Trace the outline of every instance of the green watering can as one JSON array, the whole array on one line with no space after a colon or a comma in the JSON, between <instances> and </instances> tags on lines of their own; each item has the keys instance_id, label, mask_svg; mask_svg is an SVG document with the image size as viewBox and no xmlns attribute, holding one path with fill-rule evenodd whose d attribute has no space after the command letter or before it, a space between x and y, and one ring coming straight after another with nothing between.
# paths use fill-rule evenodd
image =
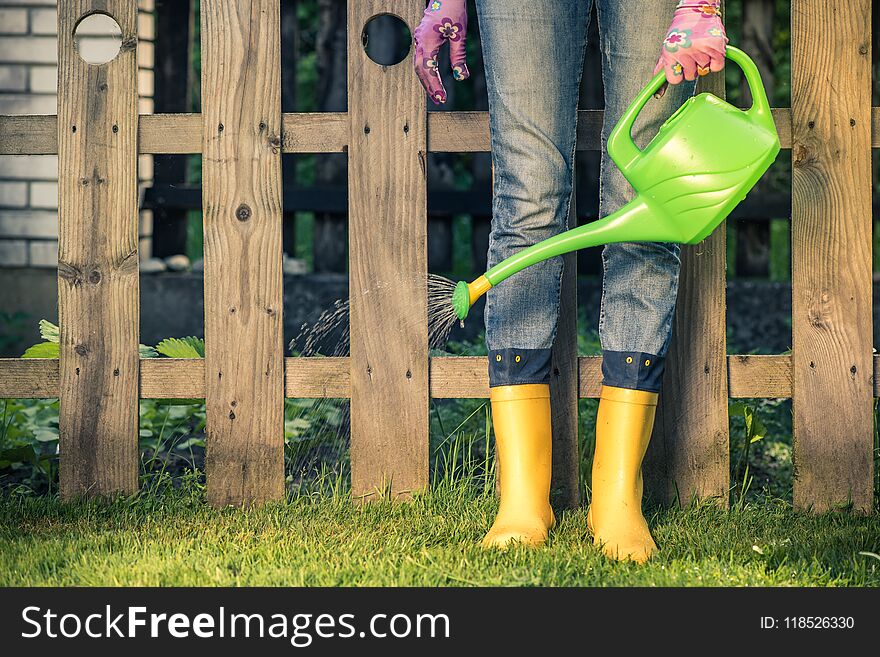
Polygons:
<instances>
[{"instance_id":1,"label":"green watering can","mask_svg":"<svg viewBox=\"0 0 880 657\"><path fill-rule=\"evenodd\" d=\"M462 280L456 286L452 301L457 316L463 321L474 301L491 288L528 266L576 250L614 242L663 242L695 244L707 237L745 196L774 161L780 149L779 139L759 72L753 61L741 50L728 45L725 55L743 70L753 98L752 108L742 111L710 93L703 93L689 99L667 120L644 150L640 150L632 140L631 129L640 111L666 80L663 72L658 73L640 93L611 132L608 141L608 153L637 193L636 198L618 211L601 219L567 231L527 248L499 263L469 284Z\"/></svg>"}]
</instances>

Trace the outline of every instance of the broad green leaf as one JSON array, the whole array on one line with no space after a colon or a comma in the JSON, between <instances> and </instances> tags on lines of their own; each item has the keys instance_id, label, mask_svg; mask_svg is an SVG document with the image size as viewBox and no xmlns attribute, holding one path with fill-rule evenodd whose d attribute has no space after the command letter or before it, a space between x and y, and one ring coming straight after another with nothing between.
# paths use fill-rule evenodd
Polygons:
<instances>
[{"instance_id":1,"label":"broad green leaf","mask_svg":"<svg viewBox=\"0 0 880 657\"><path fill-rule=\"evenodd\" d=\"M156 347L156 351L162 355L171 358L204 358L204 340L192 336L182 338L168 338L160 342Z\"/></svg>"},{"instance_id":2,"label":"broad green leaf","mask_svg":"<svg viewBox=\"0 0 880 657\"><path fill-rule=\"evenodd\" d=\"M745 421L746 429L750 443L754 443L763 439L766 434L766 427L757 414L754 408L746 406L743 413Z\"/></svg>"},{"instance_id":3,"label":"broad green leaf","mask_svg":"<svg viewBox=\"0 0 880 657\"><path fill-rule=\"evenodd\" d=\"M742 415L747 407L743 402L734 402L729 405L729 415Z\"/></svg>"},{"instance_id":4,"label":"broad green leaf","mask_svg":"<svg viewBox=\"0 0 880 657\"><path fill-rule=\"evenodd\" d=\"M58 326L42 318L39 322L39 328L41 336L45 341L57 344L60 342L60 331Z\"/></svg>"},{"instance_id":5,"label":"broad green leaf","mask_svg":"<svg viewBox=\"0 0 880 657\"><path fill-rule=\"evenodd\" d=\"M49 442L58 440L58 429L51 427L43 427L35 429L33 436L36 440L42 442Z\"/></svg>"},{"instance_id":6,"label":"broad green leaf","mask_svg":"<svg viewBox=\"0 0 880 657\"><path fill-rule=\"evenodd\" d=\"M28 348L24 353L22 357L25 358L43 359L50 358L59 358L60 348L58 342L42 342Z\"/></svg>"},{"instance_id":7,"label":"broad green leaf","mask_svg":"<svg viewBox=\"0 0 880 657\"><path fill-rule=\"evenodd\" d=\"M753 420L752 427L750 431L752 437L750 442L754 443L764 439L767 433L767 427L760 418L756 415Z\"/></svg>"},{"instance_id":8,"label":"broad green leaf","mask_svg":"<svg viewBox=\"0 0 880 657\"><path fill-rule=\"evenodd\" d=\"M179 443L174 448L181 451L187 450L194 446L199 447L204 447L205 443L204 439L200 437L193 437Z\"/></svg>"},{"instance_id":9,"label":"broad green leaf","mask_svg":"<svg viewBox=\"0 0 880 657\"><path fill-rule=\"evenodd\" d=\"M147 345L139 344L139 355L141 359L148 359L157 358L159 355L155 348Z\"/></svg>"}]
</instances>

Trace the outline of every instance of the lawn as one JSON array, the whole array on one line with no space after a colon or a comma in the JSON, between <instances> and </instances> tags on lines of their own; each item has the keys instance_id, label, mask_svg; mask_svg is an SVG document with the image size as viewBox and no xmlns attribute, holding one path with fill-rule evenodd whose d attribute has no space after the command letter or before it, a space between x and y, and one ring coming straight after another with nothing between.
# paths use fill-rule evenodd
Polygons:
<instances>
[{"instance_id":1,"label":"lawn","mask_svg":"<svg viewBox=\"0 0 880 657\"><path fill-rule=\"evenodd\" d=\"M863 516L842 510L820 516L792 511L791 410L788 400L735 400L730 404L731 452L731 510L707 504L648 511L649 522L661 551L646 567L609 562L591 545L584 508L562 513L546 547L485 552L476 545L492 521L496 509L494 456L488 403L482 400L433 400L431 406L431 489L411 502L355 506L349 497L348 410L345 400L288 400L285 409L285 458L288 486L287 502L249 511L209 509L204 498L205 406L199 401L142 400L140 408L141 492L131 498L63 504L58 500L58 400L3 400L0 406L0 585L182 585L625 586L695 585L700 586L880 586L880 515ZM597 402L584 398L579 408L580 486L588 498ZM179 357L183 348L200 357L199 343L192 341L163 341L155 350ZM581 335L580 353L595 353L595 336ZM480 353L481 344L452 346L463 353Z\"/></svg>"},{"instance_id":2,"label":"lawn","mask_svg":"<svg viewBox=\"0 0 880 657\"><path fill-rule=\"evenodd\" d=\"M822 515L797 513L785 502L742 503L728 512L707 504L657 511L648 517L661 551L646 567L608 562L589 542L585 509L563 513L548 545L539 549L514 548L506 552L484 551L475 545L492 520L496 502L492 493L465 481L443 480L428 493L408 503L382 502L358 508L341 488L320 494L292 496L288 502L250 511L209 509L204 503L202 485L191 476L175 487L161 477L138 496L107 502L61 503L52 496L5 494L0 499L0 585L155 586L177 585L474 586L880 586L880 517L838 512Z\"/></svg>"}]
</instances>

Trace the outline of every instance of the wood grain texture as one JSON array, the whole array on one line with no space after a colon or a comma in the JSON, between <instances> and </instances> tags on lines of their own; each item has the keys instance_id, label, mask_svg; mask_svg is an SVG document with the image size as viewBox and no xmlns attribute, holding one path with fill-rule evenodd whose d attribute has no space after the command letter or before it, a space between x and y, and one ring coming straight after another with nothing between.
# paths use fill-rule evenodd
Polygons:
<instances>
[{"instance_id":1,"label":"wood grain texture","mask_svg":"<svg viewBox=\"0 0 880 657\"><path fill-rule=\"evenodd\" d=\"M284 498L283 446L284 434L283 398L282 255L280 62L280 13L278 0L203 0L201 5L202 101L204 118L203 173L206 376L206 468L208 499L213 506L248 505Z\"/></svg>"},{"instance_id":2,"label":"wood grain texture","mask_svg":"<svg viewBox=\"0 0 880 657\"><path fill-rule=\"evenodd\" d=\"M141 360L141 382L140 386L142 398L165 399L204 399L206 386L205 367L205 359L175 359L157 358Z\"/></svg>"},{"instance_id":3,"label":"wood grain texture","mask_svg":"<svg viewBox=\"0 0 880 657\"><path fill-rule=\"evenodd\" d=\"M58 115L16 115L14 116L0 116L0 154L4 155L39 154L58 154Z\"/></svg>"},{"instance_id":4,"label":"wood grain texture","mask_svg":"<svg viewBox=\"0 0 880 657\"><path fill-rule=\"evenodd\" d=\"M197 154L202 152L204 135L203 118L201 114L193 113L182 113L178 114L162 114L140 115L139 120L139 149L142 154Z\"/></svg>"},{"instance_id":5,"label":"wood grain texture","mask_svg":"<svg viewBox=\"0 0 880 657\"><path fill-rule=\"evenodd\" d=\"M851 501L855 509L868 511L872 508L873 386L872 347L871 70L870 0L859 0L842 4L826 0L802 0L792 6L792 263L794 503L797 508L822 511Z\"/></svg>"},{"instance_id":6,"label":"wood grain texture","mask_svg":"<svg viewBox=\"0 0 880 657\"><path fill-rule=\"evenodd\" d=\"M727 359L729 397L734 398L790 398L792 387L792 368L790 355L729 355Z\"/></svg>"},{"instance_id":7,"label":"wood grain texture","mask_svg":"<svg viewBox=\"0 0 880 657\"><path fill-rule=\"evenodd\" d=\"M693 498L712 498L725 508L728 503L729 467L728 380L726 350L726 221L722 223L712 234L697 245L682 245L678 298L673 325L673 331L652 440L646 459L645 474L646 488L653 499L665 503L676 501L687 505ZM708 91L725 98L724 73L701 78L698 91Z\"/></svg>"},{"instance_id":8,"label":"wood grain texture","mask_svg":"<svg viewBox=\"0 0 880 657\"><path fill-rule=\"evenodd\" d=\"M599 398L601 393L602 383L603 378L602 371L602 356L579 357L579 398Z\"/></svg>"},{"instance_id":9,"label":"wood grain texture","mask_svg":"<svg viewBox=\"0 0 880 657\"><path fill-rule=\"evenodd\" d=\"M428 151L433 152L490 152L489 113L484 111L450 112L428 112Z\"/></svg>"},{"instance_id":10,"label":"wood grain texture","mask_svg":"<svg viewBox=\"0 0 880 657\"><path fill-rule=\"evenodd\" d=\"M790 398L792 385L791 357L787 355L732 355L728 357L729 393L731 398ZM350 398L350 367L348 358L285 357L285 396L289 398ZM140 398L205 398L204 361L200 359L144 359L140 366ZM430 362L430 395L435 398L487 398L489 393L486 357L431 357ZM49 398L58 396L58 359L34 359L0 358L0 398ZM578 357L579 398L598 398L601 385L601 356ZM880 396L880 356L874 356L874 397Z\"/></svg>"},{"instance_id":11,"label":"wood grain texture","mask_svg":"<svg viewBox=\"0 0 880 657\"><path fill-rule=\"evenodd\" d=\"M577 315L577 253L573 252L563 256L563 272L560 293L560 307L556 337L552 351L550 388L551 392L552 456L551 500L555 508L576 508L580 503L579 474L580 470L578 434L578 395L579 389ZM572 193L569 216L569 226L575 226L577 222L574 193ZM573 191L576 178L573 171Z\"/></svg>"},{"instance_id":12,"label":"wood grain texture","mask_svg":"<svg viewBox=\"0 0 880 657\"><path fill-rule=\"evenodd\" d=\"M349 357L329 357L323 358L299 357L285 359L285 395L289 398L351 398L350 369Z\"/></svg>"},{"instance_id":13,"label":"wood grain texture","mask_svg":"<svg viewBox=\"0 0 880 657\"><path fill-rule=\"evenodd\" d=\"M329 153L346 151L348 142L348 114L328 113L283 113L282 149L284 153ZM163 114L141 115L139 119L140 154L200 154L202 146L203 121L201 113L188 114ZM489 152L488 112L429 112L428 117L428 152ZM21 154L57 154L57 117L46 115L0 116L0 155ZM603 117L602 110L580 110L579 117L577 150L594 151L600 149L600 133ZM791 148L791 112L789 108L772 109L783 148ZM873 108L873 147L880 147L880 108Z\"/></svg>"},{"instance_id":14,"label":"wood grain texture","mask_svg":"<svg viewBox=\"0 0 880 657\"><path fill-rule=\"evenodd\" d=\"M287 113L283 115L283 153L324 153L345 152L348 147L348 140L349 130L347 113L331 113L299 113L295 114Z\"/></svg>"},{"instance_id":15,"label":"wood grain texture","mask_svg":"<svg viewBox=\"0 0 880 657\"><path fill-rule=\"evenodd\" d=\"M19 399L44 398L54 398L59 396L59 359L38 359L0 358L0 399L6 398Z\"/></svg>"},{"instance_id":16,"label":"wood grain texture","mask_svg":"<svg viewBox=\"0 0 880 657\"><path fill-rule=\"evenodd\" d=\"M375 15L389 13L402 18L413 30L423 15L424 5L420 0L360 0L348 3L348 89L350 126L348 163L351 338L351 458L353 495L359 500L371 500L385 493L396 499L428 486L428 376L426 167L426 125L425 94L411 68L410 59L389 67L377 65L367 57L360 39L366 24Z\"/></svg>"},{"instance_id":17,"label":"wood grain texture","mask_svg":"<svg viewBox=\"0 0 880 657\"><path fill-rule=\"evenodd\" d=\"M59 239L58 296L60 334L59 413L60 486L62 498L132 492L138 488L138 378L139 286L138 279L137 118L137 0L71 0L58 6ZM81 17L99 10L112 16L122 29L122 47L116 58L104 65L89 65L76 53L73 33Z\"/></svg>"}]
</instances>

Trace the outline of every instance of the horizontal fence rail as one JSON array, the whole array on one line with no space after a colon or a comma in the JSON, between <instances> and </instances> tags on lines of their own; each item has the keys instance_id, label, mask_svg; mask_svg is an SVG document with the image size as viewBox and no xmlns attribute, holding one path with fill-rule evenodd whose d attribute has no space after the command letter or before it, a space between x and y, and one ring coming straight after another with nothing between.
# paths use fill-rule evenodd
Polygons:
<instances>
[{"instance_id":1,"label":"horizontal fence rail","mask_svg":"<svg viewBox=\"0 0 880 657\"><path fill-rule=\"evenodd\" d=\"M347 151L349 139L348 129L349 117L347 113L283 113L282 118L282 153L335 153ZM144 154L198 154L202 152L203 116L194 114L142 114L139 118L139 153ZM427 113L427 151L453 153L486 152L490 150L488 113L481 111L444 112L436 111ZM0 155L57 154L57 118L52 115L0 115ZM595 151L601 148L600 134L604 115L603 110L580 110L578 114L578 151ZM782 148L791 148L791 110L787 108L772 109ZM880 147L880 107L872 109L873 147Z\"/></svg>"},{"instance_id":2,"label":"horizontal fence rail","mask_svg":"<svg viewBox=\"0 0 880 657\"><path fill-rule=\"evenodd\" d=\"M790 398L792 394L792 367L790 355L728 355L727 362L729 391L732 398ZM349 357L286 357L285 362L285 397L290 398L350 398ZM200 399L205 397L204 361L200 359L158 359L140 360L140 398ZM429 378L431 396L437 398L488 398L489 394L486 357L431 357ZM53 398L58 396L58 359L26 359L0 358L0 398ZM584 398L598 398L601 378L601 356L579 356L579 397ZM874 356L874 397L880 397L880 356Z\"/></svg>"},{"instance_id":3,"label":"horizontal fence rail","mask_svg":"<svg viewBox=\"0 0 880 657\"><path fill-rule=\"evenodd\" d=\"M348 151L348 113L321 113L283 113L282 118L282 153L335 153ZM202 152L203 116L197 113L183 114L140 114L138 128L139 154L198 154ZM428 151L454 153L489 152L489 114L483 111L437 112L427 113ZM58 153L57 130L57 115L0 115L0 155L34 155ZM601 150L600 136L604 110L579 110L577 150L584 151ZM790 108L774 108L772 112L783 150L792 146L792 121ZM880 148L880 107L873 107L871 113L871 148Z\"/></svg>"}]
</instances>

